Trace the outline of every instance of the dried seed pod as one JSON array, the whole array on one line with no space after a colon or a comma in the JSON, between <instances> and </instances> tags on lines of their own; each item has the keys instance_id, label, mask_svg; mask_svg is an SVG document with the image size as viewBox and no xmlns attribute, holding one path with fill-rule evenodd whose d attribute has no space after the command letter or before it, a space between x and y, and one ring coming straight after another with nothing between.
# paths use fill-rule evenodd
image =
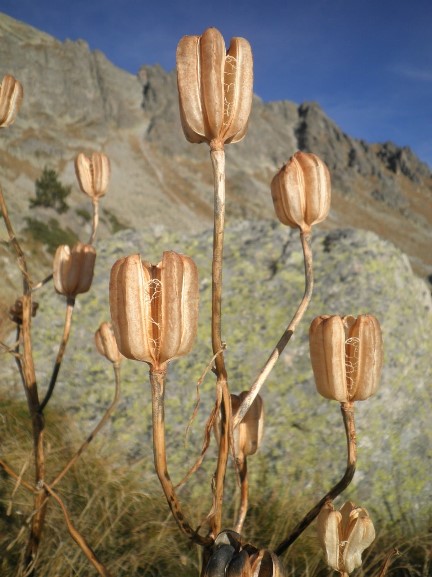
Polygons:
<instances>
[{"instance_id":1,"label":"dried seed pod","mask_svg":"<svg viewBox=\"0 0 432 577\"><path fill-rule=\"evenodd\" d=\"M314 319L310 327L309 335L310 349L310 356L318 392L326 398L346 402L364 400L375 394L379 383L383 361L383 346L380 325L376 318L371 315L360 315L356 318L351 316L344 317L323 315Z\"/></svg>"},{"instance_id":2,"label":"dried seed pod","mask_svg":"<svg viewBox=\"0 0 432 577\"><path fill-rule=\"evenodd\" d=\"M95 200L105 195L107 189L109 184L110 176L110 165L108 157L104 154L99 152L93 152L90 158L81 153L78 154L75 160L75 170L77 179L80 187L83 192Z\"/></svg>"},{"instance_id":3,"label":"dried seed pod","mask_svg":"<svg viewBox=\"0 0 432 577\"><path fill-rule=\"evenodd\" d=\"M194 143L206 142L222 149L224 143L237 142L245 136L252 103L253 89L253 60L249 43L244 38L233 38L226 53L222 34L215 28L209 28L200 36L184 36L180 41L177 48L177 76L181 122L187 141Z\"/></svg>"},{"instance_id":4,"label":"dried seed pod","mask_svg":"<svg viewBox=\"0 0 432 577\"><path fill-rule=\"evenodd\" d=\"M341 507L340 511L335 511L332 503L328 502L321 510L317 519L318 538L326 557L326 563L336 571L350 573L356 568L360 567L362 562L361 557L363 550L370 546L375 538L375 531L372 522L366 509L355 506L353 502L348 501Z\"/></svg>"},{"instance_id":5,"label":"dried seed pod","mask_svg":"<svg viewBox=\"0 0 432 577\"><path fill-rule=\"evenodd\" d=\"M252 569L248 552L244 549L233 556L226 569L225 577L252 577Z\"/></svg>"},{"instance_id":6,"label":"dried seed pod","mask_svg":"<svg viewBox=\"0 0 432 577\"><path fill-rule=\"evenodd\" d=\"M5 75L2 80L0 87L0 127L8 127L13 123L17 115L21 105L23 97L23 89L21 83L12 76L10 75Z\"/></svg>"},{"instance_id":7,"label":"dried seed pod","mask_svg":"<svg viewBox=\"0 0 432 577\"><path fill-rule=\"evenodd\" d=\"M330 175L326 164L317 156L311 153L297 152L290 159L273 178L271 185L271 190L274 206L278 219L284 224L294 228L299 228L304 232L308 232L312 226L324 220L329 213L331 197L331 190Z\"/></svg>"},{"instance_id":8,"label":"dried seed pod","mask_svg":"<svg viewBox=\"0 0 432 577\"><path fill-rule=\"evenodd\" d=\"M23 297L18 297L15 302L9 309L9 316L11 320L17 324L21 325L23 320ZM31 317L35 317L39 307L38 303L33 301L31 307Z\"/></svg>"},{"instance_id":9,"label":"dried seed pod","mask_svg":"<svg viewBox=\"0 0 432 577\"><path fill-rule=\"evenodd\" d=\"M233 431L234 452L237 459L243 461L246 456L253 455L257 451L261 443L264 429L264 415L263 402L261 396L257 395L248 411L239 424ZM234 394L230 395L231 400L232 414L234 418L248 392L244 391L238 395ZM218 443L220 438L220 416L215 420L214 433Z\"/></svg>"},{"instance_id":10,"label":"dried seed pod","mask_svg":"<svg viewBox=\"0 0 432 577\"><path fill-rule=\"evenodd\" d=\"M277 555L273 551L262 549L256 554L251 556L252 577L284 577L285 573Z\"/></svg>"},{"instance_id":11,"label":"dried seed pod","mask_svg":"<svg viewBox=\"0 0 432 577\"><path fill-rule=\"evenodd\" d=\"M78 294L85 293L90 289L93 278L96 255L96 249L91 245L78 242L71 248L66 245L60 245L57 249L54 257L53 266L53 277L55 289L59 293L69 297L74 297Z\"/></svg>"},{"instance_id":12,"label":"dried seed pod","mask_svg":"<svg viewBox=\"0 0 432 577\"><path fill-rule=\"evenodd\" d=\"M204 574L205 577L226 577L226 570L228 565L232 559L234 554L234 548L230 545L223 544L217 547L215 551L211 556L207 564Z\"/></svg>"},{"instance_id":13,"label":"dried seed pod","mask_svg":"<svg viewBox=\"0 0 432 577\"><path fill-rule=\"evenodd\" d=\"M234 438L236 445L236 454L241 454L245 456L253 455L258 449L262 440L264 425L264 415L263 402L261 396L257 395L249 409L238 426L234 431ZM249 391L244 391L238 395L236 400L232 399L237 395L231 395L231 399L233 410L233 417Z\"/></svg>"},{"instance_id":14,"label":"dried seed pod","mask_svg":"<svg viewBox=\"0 0 432 577\"><path fill-rule=\"evenodd\" d=\"M113 329L111 323L103 322L99 327L95 334L95 344L98 351L101 355L105 357L111 362L118 365L121 362L122 356L118 348Z\"/></svg>"},{"instance_id":15,"label":"dried seed pod","mask_svg":"<svg viewBox=\"0 0 432 577\"><path fill-rule=\"evenodd\" d=\"M196 266L189 257L170 251L163 253L162 261L156 266L141 260L140 255L132 255L116 262L111 270L110 287L110 305L113 328L120 351L125 357L149 363L155 369L174 358L187 354L191 350L197 330L199 293L198 288L198 276Z\"/></svg>"}]
</instances>

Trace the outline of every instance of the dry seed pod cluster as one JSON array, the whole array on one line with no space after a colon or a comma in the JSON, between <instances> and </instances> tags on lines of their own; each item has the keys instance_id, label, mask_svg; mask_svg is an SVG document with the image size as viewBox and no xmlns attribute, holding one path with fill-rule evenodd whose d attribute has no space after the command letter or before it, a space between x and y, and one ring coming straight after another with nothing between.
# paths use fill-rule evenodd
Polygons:
<instances>
[{"instance_id":1,"label":"dry seed pod cluster","mask_svg":"<svg viewBox=\"0 0 432 577\"><path fill-rule=\"evenodd\" d=\"M375 394L379 383L383 361L383 347L381 329L379 323L373 315L346 316L346 317L322 315L314 319L310 327L309 335L310 347L310 356L318 392L326 398L344 402L364 400Z\"/></svg>"},{"instance_id":2,"label":"dry seed pod cluster","mask_svg":"<svg viewBox=\"0 0 432 577\"><path fill-rule=\"evenodd\" d=\"M207 142L215 148L222 148L224 143L238 142L245 136L252 103L253 89L253 62L250 44L244 38L233 38L226 53L224 40L220 32L214 28L209 28L200 36L185 36L180 40L177 50L177 75L181 121L184 133L188 141L195 143Z\"/></svg>"},{"instance_id":3,"label":"dry seed pod cluster","mask_svg":"<svg viewBox=\"0 0 432 577\"><path fill-rule=\"evenodd\" d=\"M110 282L110 306L113 327L119 349L125 357L149 363L155 369L172 359L186 354L191 350L197 330L199 294L198 287L198 276L196 266L190 258L171 251L163 252L162 262L155 266L141 260L140 255L131 255L116 262L112 268Z\"/></svg>"},{"instance_id":4,"label":"dry seed pod cluster","mask_svg":"<svg viewBox=\"0 0 432 577\"><path fill-rule=\"evenodd\" d=\"M93 280L94 268L96 257L96 251L92 245L77 242L71 249L66 245L60 245L57 249L54 257L53 266L53 275L54 285L57 292L68 297L74 297L78 294L87 292L90 288Z\"/></svg>"},{"instance_id":5,"label":"dry seed pod cluster","mask_svg":"<svg viewBox=\"0 0 432 577\"><path fill-rule=\"evenodd\" d=\"M243 541L240 535L232 531L228 530L222 532L216 537L214 545L214 550L208 562L203 577L284 577L284 572L282 566L278 558L272 551L265 549L259 549Z\"/></svg>"},{"instance_id":6,"label":"dry seed pod cluster","mask_svg":"<svg viewBox=\"0 0 432 577\"><path fill-rule=\"evenodd\" d=\"M75 160L75 170L78 182L82 191L94 200L96 200L105 195L107 189L109 184L110 174L110 165L108 157L104 154L99 152L93 152L90 158L82 153L78 154Z\"/></svg>"},{"instance_id":7,"label":"dry seed pod cluster","mask_svg":"<svg viewBox=\"0 0 432 577\"><path fill-rule=\"evenodd\" d=\"M341 507L340 511L335 511L332 503L328 502L319 513L317 521L318 537L325 554L327 564L332 568L341 573L350 573L355 569L361 566L362 562L361 556L364 550L369 547L375 538L375 529L366 509L355 506L352 502L348 501Z\"/></svg>"},{"instance_id":8,"label":"dry seed pod cluster","mask_svg":"<svg viewBox=\"0 0 432 577\"><path fill-rule=\"evenodd\" d=\"M297 152L290 159L273 178L271 185L272 197L276 214L281 223L308 233L312 226L324 220L329 213L331 197L331 188L330 175L326 164L317 156L311 153Z\"/></svg>"},{"instance_id":9,"label":"dry seed pod cluster","mask_svg":"<svg viewBox=\"0 0 432 577\"><path fill-rule=\"evenodd\" d=\"M12 76L10 75L5 75L0 86L0 127L9 127L14 121L22 104L23 94L23 89L21 83Z\"/></svg>"}]
</instances>

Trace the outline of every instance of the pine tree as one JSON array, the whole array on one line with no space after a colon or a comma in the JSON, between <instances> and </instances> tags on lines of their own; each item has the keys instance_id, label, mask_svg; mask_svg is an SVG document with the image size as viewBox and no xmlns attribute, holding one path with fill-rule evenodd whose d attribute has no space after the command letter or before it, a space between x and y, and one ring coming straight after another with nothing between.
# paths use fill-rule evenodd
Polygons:
<instances>
[{"instance_id":1,"label":"pine tree","mask_svg":"<svg viewBox=\"0 0 432 577\"><path fill-rule=\"evenodd\" d=\"M35 182L35 192L36 198L30 200L30 208L39 206L53 208L60 214L67 212L69 208L66 199L71 192L71 186L66 186L61 183L55 170L47 167L44 167L42 174Z\"/></svg>"}]
</instances>

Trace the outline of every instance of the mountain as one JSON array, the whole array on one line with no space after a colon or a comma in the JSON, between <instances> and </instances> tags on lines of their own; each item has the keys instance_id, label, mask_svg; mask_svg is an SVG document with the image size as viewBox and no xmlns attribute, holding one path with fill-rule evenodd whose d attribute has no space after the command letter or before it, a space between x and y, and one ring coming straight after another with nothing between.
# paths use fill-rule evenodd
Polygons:
<instances>
[{"instance_id":1,"label":"mountain","mask_svg":"<svg viewBox=\"0 0 432 577\"><path fill-rule=\"evenodd\" d=\"M116 67L99 51L90 51L85 41L63 42L0 13L0 74L11 73L23 83L25 94L23 107L13 127L2 132L2 158L0 178L16 227L23 230L29 213L29 200L34 194L34 182L46 165L56 169L64 183L73 185L68 214L59 215L51 209L32 209L33 225L48 222L83 236L89 232L87 199L78 191L73 172L73 160L78 151L104 150L112 162L112 182L104 206L101 237L121 228L141 229L151 223L178 230L200 231L210 226L212 217L212 180L207 147L189 144L183 136L179 120L175 72L167 72L158 67L143 66L136 77ZM325 160L331 170L333 186L332 211L323 228L353 227L367 229L392 242L407 254L415 271L423 277L432 276L432 173L407 147L399 148L391 143L372 144L349 137L327 116L317 103L296 104L288 101L265 103L255 96L248 134L242 143L227 146L227 203L228 223L238 219L275 219L268 186L275 172L298 149L315 152Z\"/></svg>"},{"instance_id":2,"label":"mountain","mask_svg":"<svg viewBox=\"0 0 432 577\"><path fill-rule=\"evenodd\" d=\"M328 163L333 180L333 202L329 219L314 230L315 292L310 308L263 390L267 431L257 469L303 492L312 502L340 476L345 466L345 442L338 404L317 397L308 352L308 325L317 314L375 314L382 323L386 361L377 397L357 405L359 466L349 495L383 518L395 521L430 517L431 461L424 449L430 446L432 318L430 287L412 271L424 277L431 276L432 174L408 149L390 144L369 144L346 136L315 103L263 102L255 97L249 132L242 143L227 146L227 226L225 255L223 337L227 343L227 367L233 393L249 387L289 321L303 293L303 265L297 232L281 226L275 219L269 191L269 180L297 148L314 151ZM187 144L179 124L175 74L145 65L136 77L113 66L100 52L91 52L85 42L62 42L1 14L0 19L0 74L11 72L24 83L24 106L12 128L1 132L0 179L14 223L27 244L37 281L50 271L50 255L33 262L37 249L30 235L38 227L68 231L87 240L89 202L74 182L73 159L78 151L104 150L111 158L113 176L109 192L102 202L102 222L93 290L77 299L70 342L49 411L59 408L75 420L83 434L91 429L112 397L111 368L96 354L92 335L101 322L108 319L108 272L116 259L139 250L147 261L158 262L163 249L181 250L196 260L200 275L200 327L194 354L171 364L167 392L168 452L178 481L201 448L201 427L214 401L214 379L208 373L201 387L202 408L192 429L188 449L183 449L184 429L194 408L196 384L211 360L209 332L212 181L207 147ZM130 361L123 364L122 400L106 432L107 450L120 461L119 466L135 464L151 469L151 408L146 365ZM38 384L45 392L63 329L64 301L48 283L34 295L40 304L33 326ZM52 209L28 209L36 180L46 164L55 168L73 189L67 214L58 214ZM14 359L5 355L1 368L0 396L24 403ZM21 279L3 243L0 247L1 302L13 295ZM200 483L211 483L212 465ZM14 332L1 339L14 347Z\"/></svg>"}]
</instances>

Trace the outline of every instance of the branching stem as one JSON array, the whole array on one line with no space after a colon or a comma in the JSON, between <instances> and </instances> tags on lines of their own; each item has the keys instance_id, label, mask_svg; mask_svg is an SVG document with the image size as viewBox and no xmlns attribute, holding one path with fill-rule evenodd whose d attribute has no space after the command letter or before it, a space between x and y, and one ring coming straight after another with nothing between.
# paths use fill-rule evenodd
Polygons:
<instances>
[{"instance_id":1,"label":"branching stem","mask_svg":"<svg viewBox=\"0 0 432 577\"><path fill-rule=\"evenodd\" d=\"M81 549L89 561L95 568L101 577L112 577L106 567L99 560L96 554L87 542L83 535L75 528L70 519L67 509L59 495L53 491L51 487L44 482L44 488L49 495L58 503L63 513L69 533L73 539Z\"/></svg>"},{"instance_id":2,"label":"branching stem","mask_svg":"<svg viewBox=\"0 0 432 577\"><path fill-rule=\"evenodd\" d=\"M25 487L27 490L33 493L34 491L34 487L23 479L21 474L16 473L6 462L1 459L0 460L0 467L9 475L17 481L16 485Z\"/></svg>"},{"instance_id":3,"label":"branching stem","mask_svg":"<svg viewBox=\"0 0 432 577\"><path fill-rule=\"evenodd\" d=\"M252 385L244 399L234 419L233 428L237 427L249 409L260 390L300 322L310 302L313 290L313 267L310 232L301 232L300 235L304 258L305 280L305 289L303 297L297 310L291 321L282 335L258 376Z\"/></svg>"},{"instance_id":4,"label":"branching stem","mask_svg":"<svg viewBox=\"0 0 432 577\"><path fill-rule=\"evenodd\" d=\"M53 393L64 355L70 334L72 320L72 316L75 303L75 297L68 297L67 302L64 326L62 339L60 344L51 378L46 394L40 406L39 411L42 413L49 401Z\"/></svg>"},{"instance_id":5,"label":"branching stem","mask_svg":"<svg viewBox=\"0 0 432 577\"><path fill-rule=\"evenodd\" d=\"M0 187L0 207L9 237L10 242L16 253L19 268L21 272L23 284L22 309L22 321L20 335L22 346L21 366L20 370L32 424L35 466L35 486L39 489L44 480L45 474L45 468L44 419L40 407L32 349L31 330L33 308L32 303L32 284L29 274L25 255L17 239L9 217L3 193ZM37 490L34 499L34 513L31 524L30 533L23 559L24 573L29 577L34 577L34 570L46 513L46 494L44 490Z\"/></svg>"},{"instance_id":6,"label":"branching stem","mask_svg":"<svg viewBox=\"0 0 432 577\"><path fill-rule=\"evenodd\" d=\"M50 484L50 487L53 488L57 485L86 449L94 438L106 423L112 414L118 402L120 395L120 366L117 362L113 364L115 376L115 389L114 398L104 414L102 418L84 442L66 465Z\"/></svg>"},{"instance_id":7,"label":"branching stem","mask_svg":"<svg viewBox=\"0 0 432 577\"><path fill-rule=\"evenodd\" d=\"M181 507L168 471L166 455L165 433L164 397L166 374L166 366L158 370L150 369L150 380L152 392L153 445L155 469L161 485L174 518L182 532L186 535L194 542L200 545L205 546L211 545L213 541L210 537L203 537L193 530L183 514Z\"/></svg>"},{"instance_id":8,"label":"branching stem","mask_svg":"<svg viewBox=\"0 0 432 577\"><path fill-rule=\"evenodd\" d=\"M347 488L353 478L355 472L357 456L355 423L354 418L354 402L341 403L341 409L345 430L347 442L347 465L344 475L340 481L327 492L324 496L306 515L297 525L287 539L282 542L275 550L276 555L282 555L313 521L318 515L320 511L327 501L332 501Z\"/></svg>"},{"instance_id":9,"label":"branching stem","mask_svg":"<svg viewBox=\"0 0 432 577\"><path fill-rule=\"evenodd\" d=\"M98 225L99 219L99 199L97 198L93 198L92 201L93 209L92 230L89 242L90 245L94 244Z\"/></svg>"},{"instance_id":10,"label":"branching stem","mask_svg":"<svg viewBox=\"0 0 432 577\"><path fill-rule=\"evenodd\" d=\"M217 465L214 477L214 494L212 511L209 516L210 528L210 534L214 539L220 531L222 523L222 511L225 477L229 451L230 428L231 418L231 403L223 352L216 354L225 348L221 336L222 314L222 274L225 214L225 153L223 148L211 146L211 157L214 180L214 224L212 270L212 312L211 329L213 354L216 355L215 360L216 387L221 400L220 438Z\"/></svg>"},{"instance_id":11,"label":"branching stem","mask_svg":"<svg viewBox=\"0 0 432 577\"><path fill-rule=\"evenodd\" d=\"M245 455L239 464L240 488L240 506L238 514L236 523L234 529L237 533L241 534L243 527L244 522L246 518L248 507L248 496L249 488L248 477L247 462L247 458Z\"/></svg>"}]
</instances>

